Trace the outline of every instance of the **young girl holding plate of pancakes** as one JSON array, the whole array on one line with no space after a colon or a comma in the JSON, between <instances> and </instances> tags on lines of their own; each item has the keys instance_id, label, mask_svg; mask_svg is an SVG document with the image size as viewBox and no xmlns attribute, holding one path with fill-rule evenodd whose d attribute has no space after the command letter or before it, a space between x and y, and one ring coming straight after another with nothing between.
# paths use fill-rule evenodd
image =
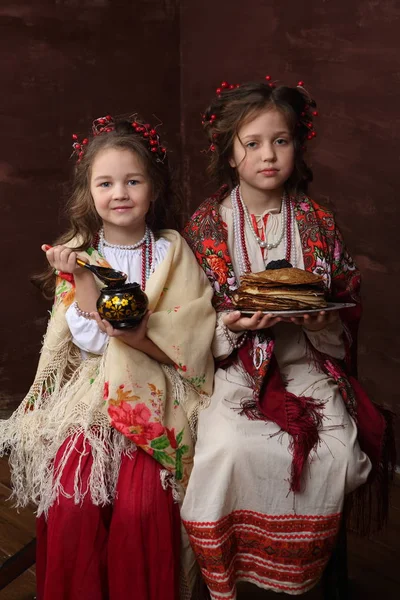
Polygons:
<instances>
[{"instance_id":1,"label":"young girl holding plate of pancakes","mask_svg":"<svg viewBox=\"0 0 400 600\"><path fill-rule=\"evenodd\" d=\"M335 546L346 495L365 489L367 482L380 480L387 426L383 413L370 401L354 377L356 337L360 312L359 273L347 250L332 213L306 195L312 173L305 160L306 148L315 136L313 121L318 112L302 81L295 87L273 84L268 75L265 82L230 85L224 81L203 116L203 126L210 145L210 173L226 184L198 208L187 225L184 235L213 286L215 306L218 316L212 351L217 362L214 390L209 406L200 413L194 465L182 509L183 519L212 599L236 599L236 583L245 580L265 589L299 595L310 590L320 578Z\"/></svg>"}]
</instances>

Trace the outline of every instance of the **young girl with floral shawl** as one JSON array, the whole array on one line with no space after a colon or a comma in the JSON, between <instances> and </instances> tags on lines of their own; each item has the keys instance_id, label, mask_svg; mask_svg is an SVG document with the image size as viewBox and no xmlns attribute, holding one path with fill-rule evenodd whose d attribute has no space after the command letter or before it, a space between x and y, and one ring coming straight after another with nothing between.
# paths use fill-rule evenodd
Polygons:
<instances>
[{"instance_id":1,"label":"young girl with floral shawl","mask_svg":"<svg viewBox=\"0 0 400 600\"><path fill-rule=\"evenodd\" d=\"M200 414L194 466L181 514L212 600L236 599L236 582L247 581L264 589L302 595L317 583L335 546L345 497L374 476L385 489L390 447L386 442L386 421L376 406L371 403L354 377L357 328L360 315L359 272L348 253L332 213L306 196L307 184L313 177L304 160L304 145L314 138L315 104L300 84L295 88L273 85L268 76L266 82L234 86L223 82L214 101L203 116L203 124L210 142L211 172L230 183L203 203L185 228L185 237L214 288L214 303L218 316L213 352L219 366L210 405ZM294 266L323 276L328 299L335 302L353 302L355 307L335 313L325 312L288 318L257 313L250 317L234 310L231 296L244 272L260 272L282 258ZM379 506L382 517L385 500Z\"/></svg>"},{"instance_id":2,"label":"young girl with floral shawl","mask_svg":"<svg viewBox=\"0 0 400 600\"><path fill-rule=\"evenodd\" d=\"M69 208L71 228L53 247L43 246L52 269L44 278L46 286L57 271L55 298L35 380L24 401L10 419L0 424L0 450L9 451L14 498L20 507L32 501L38 506L37 599L100 600L136 597L141 600L176 599L190 595L181 565L181 532L178 500L183 497L192 466L193 440L199 408L213 387L213 360L210 349L215 323L211 287L183 238L174 230L159 230L172 217L175 199L170 189L170 174L166 152L155 130L137 120L115 122L110 116L94 121L92 139L73 143L79 159L75 176L75 189ZM127 273L129 282L139 281L149 300L149 312L138 327L132 330L114 329L95 312L101 283L88 271L76 265L77 256L89 264L114 267Z\"/></svg>"}]
</instances>

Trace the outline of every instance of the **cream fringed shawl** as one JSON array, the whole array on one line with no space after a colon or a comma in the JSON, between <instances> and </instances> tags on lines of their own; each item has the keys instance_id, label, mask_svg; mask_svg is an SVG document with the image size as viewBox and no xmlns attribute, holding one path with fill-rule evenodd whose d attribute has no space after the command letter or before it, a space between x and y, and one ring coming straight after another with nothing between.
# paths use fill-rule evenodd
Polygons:
<instances>
[{"instance_id":1,"label":"cream fringed shawl","mask_svg":"<svg viewBox=\"0 0 400 600\"><path fill-rule=\"evenodd\" d=\"M33 501L38 507L38 513L46 512L60 493L65 493L60 482L63 466L73 450L76 438L83 434L91 446L93 465L88 489L83 489L77 469L75 476L74 499L78 504L88 492L96 504L112 502L122 452L133 452L137 446L149 453L170 473L181 488L185 489L192 466L194 438L198 411L212 390L214 364L210 349L215 327L215 314L211 305L212 291L207 279L186 243L176 231L166 230L160 234L171 243L167 255L148 280L146 289L152 314L149 320L147 336L175 363L173 367L160 364L143 353L131 348L118 338L110 338L103 356L92 356L82 361L79 349L73 344L65 316L66 310L74 300L74 285L65 279L58 278L55 302L44 341L35 380L23 402L9 420L0 422L0 453L9 450L14 498L19 506ZM81 256L94 264L107 264L97 251L91 248ZM58 449L69 435L70 441L62 456L59 468L54 471L53 462Z\"/></svg>"}]
</instances>

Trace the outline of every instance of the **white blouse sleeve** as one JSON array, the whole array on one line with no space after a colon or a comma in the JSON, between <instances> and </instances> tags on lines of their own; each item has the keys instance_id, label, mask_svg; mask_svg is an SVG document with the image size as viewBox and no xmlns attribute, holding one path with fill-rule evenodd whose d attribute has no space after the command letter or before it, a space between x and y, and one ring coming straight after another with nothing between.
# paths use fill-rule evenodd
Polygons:
<instances>
[{"instance_id":1,"label":"white blouse sleeve","mask_svg":"<svg viewBox=\"0 0 400 600\"><path fill-rule=\"evenodd\" d=\"M72 337L72 342L83 351L99 355L103 354L108 340L108 335L100 330L95 320L89 319L79 316L73 304L66 310L66 318Z\"/></svg>"},{"instance_id":2,"label":"white blouse sleeve","mask_svg":"<svg viewBox=\"0 0 400 600\"><path fill-rule=\"evenodd\" d=\"M302 328L305 334L315 349L334 358L342 360L345 358L345 350L343 338L344 330L340 317L321 330L317 331L312 331Z\"/></svg>"}]
</instances>

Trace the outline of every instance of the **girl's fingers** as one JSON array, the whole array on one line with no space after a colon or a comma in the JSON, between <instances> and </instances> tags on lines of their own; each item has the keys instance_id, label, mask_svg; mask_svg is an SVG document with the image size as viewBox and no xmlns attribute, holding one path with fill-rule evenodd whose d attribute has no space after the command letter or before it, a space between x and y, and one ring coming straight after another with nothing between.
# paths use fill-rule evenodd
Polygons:
<instances>
[{"instance_id":1,"label":"girl's fingers","mask_svg":"<svg viewBox=\"0 0 400 600\"><path fill-rule=\"evenodd\" d=\"M147 312L142 319L141 323L140 321L140 326L141 326L145 329L147 329L149 319L152 313L152 311L147 311Z\"/></svg>"},{"instance_id":2,"label":"girl's fingers","mask_svg":"<svg viewBox=\"0 0 400 600\"><path fill-rule=\"evenodd\" d=\"M291 322L297 325L302 325L303 323L303 318L301 317L297 317L293 316L286 322Z\"/></svg>"},{"instance_id":3,"label":"girl's fingers","mask_svg":"<svg viewBox=\"0 0 400 600\"><path fill-rule=\"evenodd\" d=\"M100 330L107 334L110 337L119 337L123 335L124 335L124 330L114 329L114 327L106 320L101 318L99 314L96 312L91 313L91 314L96 321Z\"/></svg>"},{"instance_id":4,"label":"girl's fingers","mask_svg":"<svg viewBox=\"0 0 400 600\"><path fill-rule=\"evenodd\" d=\"M55 262L54 251L51 247L50 249L46 251L46 257L51 267L56 268L55 266Z\"/></svg>"},{"instance_id":5,"label":"girl's fingers","mask_svg":"<svg viewBox=\"0 0 400 600\"><path fill-rule=\"evenodd\" d=\"M268 321L268 315L264 315L261 311L257 311L250 319L250 328L252 329L256 329L261 328L261 324L263 324Z\"/></svg>"},{"instance_id":6,"label":"girl's fingers","mask_svg":"<svg viewBox=\"0 0 400 600\"><path fill-rule=\"evenodd\" d=\"M46 251L46 255L51 265L55 268L60 271L71 273L75 272L76 266L76 252L72 249L61 245L59 246L51 247ZM49 245L44 245L43 248Z\"/></svg>"},{"instance_id":7,"label":"girl's fingers","mask_svg":"<svg viewBox=\"0 0 400 600\"><path fill-rule=\"evenodd\" d=\"M223 317L223 321L225 325L227 325L235 323L241 318L241 312L239 311L234 311L227 314Z\"/></svg>"},{"instance_id":8,"label":"girl's fingers","mask_svg":"<svg viewBox=\"0 0 400 600\"><path fill-rule=\"evenodd\" d=\"M56 247L51 248L46 254L49 259L50 255L52 258L52 265L57 269L60 271L63 271L61 261L61 252L63 247L58 246L54 246Z\"/></svg>"},{"instance_id":9,"label":"girl's fingers","mask_svg":"<svg viewBox=\"0 0 400 600\"><path fill-rule=\"evenodd\" d=\"M258 329L262 329L266 328L271 327L276 317L272 317L268 315L262 315L260 319L258 320L256 328Z\"/></svg>"},{"instance_id":10,"label":"girl's fingers","mask_svg":"<svg viewBox=\"0 0 400 600\"><path fill-rule=\"evenodd\" d=\"M61 262L61 266L66 265L64 266L68 267L69 262L71 254L72 254L72 250L68 248L62 248L62 246L58 254L60 262Z\"/></svg>"},{"instance_id":11,"label":"girl's fingers","mask_svg":"<svg viewBox=\"0 0 400 600\"><path fill-rule=\"evenodd\" d=\"M123 331L121 330L114 329L112 325L108 322L106 320L102 320L102 324L104 328L105 333L110 337L117 337L120 335L122 335Z\"/></svg>"},{"instance_id":12,"label":"girl's fingers","mask_svg":"<svg viewBox=\"0 0 400 600\"><path fill-rule=\"evenodd\" d=\"M269 317L269 320L267 324L266 323L266 327L272 327L283 320L282 319L280 316L275 316L273 317Z\"/></svg>"},{"instance_id":13,"label":"girl's fingers","mask_svg":"<svg viewBox=\"0 0 400 600\"><path fill-rule=\"evenodd\" d=\"M76 254L75 252L71 252L68 257L67 262L67 266L69 271L73 271L76 266Z\"/></svg>"},{"instance_id":14,"label":"girl's fingers","mask_svg":"<svg viewBox=\"0 0 400 600\"><path fill-rule=\"evenodd\" d=\"M102 320L98 312L92 312L91 315L92 317L96 322L100 330L104 332L105 333L107 333L106 324L106 322Z\"/></svg>"},{"instance_id":15,"label":"girl's fingers","mask_svg":"<svg viewBox=\"0 0 400 600\"><path fill-rule=\"evenodd\" d=\"M299 316L286 317L266 315L259 311L250 318L241 318L230 321L243 329L254 330L269 328L282 321L305 327L306 328L320 326L317 328L322 328L339 317L334 313L328 313L325 311L319 311L318 313L306 314ZM232 317L233 312L228 317Z\"/></svg>"},{"instance_id":16,"label":"girl's fingers","mask_svg":"<svg viewBox=\"0 0 400 600\"><path fill-rule=\"evenodd\" d=\"M273 326L282 320L280 316L273 316L263 313L260 311L253 315L250 319L246 319L247 323L244 323L245 327L243 328L250 330L256 330L265 329Z\"/></svg>"}]
</instances>

